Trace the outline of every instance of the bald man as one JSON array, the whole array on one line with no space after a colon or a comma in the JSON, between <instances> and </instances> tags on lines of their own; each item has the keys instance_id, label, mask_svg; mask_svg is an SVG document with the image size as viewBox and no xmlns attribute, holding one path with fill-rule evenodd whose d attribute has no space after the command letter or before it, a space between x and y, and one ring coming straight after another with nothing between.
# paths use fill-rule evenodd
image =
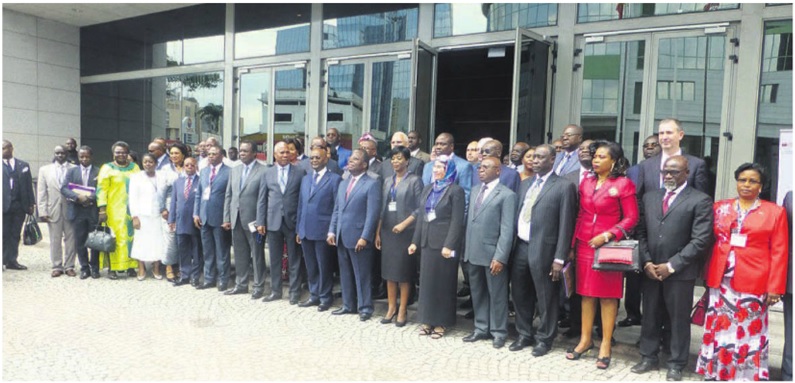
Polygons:
<instances>
[{"instance_id":1,"label":"bald man","mask_svg":"<svg viewBox=\"0 0 795 383\"><path fill-rule=\"evenodd\" d=\"M503 145L498 140L490 140L483 143L483 144L479 154L482 158L496 158L500 164L501 169L499 175L499 183L507 187L515 193L517 193L520 185L521 180L517 171L501 163ZM477 172L473 172L472 181L473 186L480 184L480 179L478 176Z\"/></svg>"},{"instance_id":2,"label":"bald man","mask_svg":"<svg viewBox=\"0 0 795 383\"><path fill-rule=\"evenodd\" d=\"M563 176L569 173L576 171L580 169L580 164L578 160L579 148L583 138L583 130L579 125L571 124L565 127L561 138L562 144L562 150L556 157L553 169L557 175Z\"/></svg>"},{"instance_id":3,"label":"bald man","mask_svg":"<svg viewBox=\"0 0 795 383\"><path fill-rule=\"evenodd\" d=\"M418 158L409 157L408 172L422 178L424 162ZM397 132L393 134L390 144L392 149L401 146L408 148L409 146L409 140L407 135L402 132ZM390 163L387 160L387 163L382 165L380 170L382 181L391 178L394 174L394 170Z\"/></svg>"}]
</instances>

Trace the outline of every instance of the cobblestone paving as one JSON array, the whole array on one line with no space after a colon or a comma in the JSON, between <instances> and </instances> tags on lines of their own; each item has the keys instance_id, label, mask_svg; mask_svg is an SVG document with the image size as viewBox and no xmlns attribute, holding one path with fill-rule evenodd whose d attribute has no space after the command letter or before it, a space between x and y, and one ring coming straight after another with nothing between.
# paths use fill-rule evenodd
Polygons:
<instances>
[{"instance_id":1,"label":"cobblestone paving","mask_svg":"<svg viewBox=\"0 0 795 383\"><path fill-rule=\"evenodd\" d=\"M224 296L215 289L198 291L189 286L175 287L149 276L143 283L129 277L114 281L106 278L82 280L65 276L51 279L47 241L32 247L21 247L20 262L30 267L27 271L4 271L3 276L3 380L489 380L636 381L665 379L665 370L639 375L631 373L630 369L640 358L633 344L638 339L639 327L617 330L613 362L608 370L596 370L594 352L575 362L565 360L564 350L575 342L560 338L545 357L533 358L529 349L519 352L493 349L489 340L467 345L460 339L472 330L472 321L459 317L459 324L439 340L418 336L415 322L401 328L378 323L386 310L386 301L377 301L375 318L361 323L356 315L337 316L289 305L287 300L269 303L251 300L248 295ZM780 312L771 315L771 354L772 376L777 378L783 342L782 316ZM690 362L685 380L701 380L700 376L690 373L701 338L700 328L693 327ZM410 322L416 313L412 305L408 314Z\"/></svg>"}]
</instances>

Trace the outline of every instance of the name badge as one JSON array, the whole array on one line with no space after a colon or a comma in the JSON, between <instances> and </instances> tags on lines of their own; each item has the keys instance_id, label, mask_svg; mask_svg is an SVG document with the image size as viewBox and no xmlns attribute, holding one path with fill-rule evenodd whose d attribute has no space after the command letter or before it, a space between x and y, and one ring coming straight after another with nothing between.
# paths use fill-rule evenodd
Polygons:
<instances>
[{"instance_id":1,"label":"name badge","mask_svg":"<svg viewBox=\"0 0 795 383\"><path fill-rule=\"evenodd\" d=\"M436 218L435 210L432 210L426 214L426 216L427 222L431 222L435 220Z\"/></svg>"},{"instance_id":2,"label":"name badge","mask_svg":"<svg viewBox=\"0 0 795 383\"><path fill-rule=\"evenodd\" d=\"M747 239L747 235L743 234L736 233L732 233L730 240L730 245L734 247L745 248L746 246Z\"/></svg>"},{"instance_id":3,"label":"name badge","mask_svg":"<svg viewBox=\"0 0 795 383\"><path fill-rule=\"evenodd\" d=\"M205 188L202 194L202 200L207 201L211 198L210 197L211 192L210 188L207 188L206 190Z\"/></svg>"},{"instance_id":4,"label":"name badge","mask_svg":"<svg viewBox=\"0 0 795 383\"><path fill-rule=\"evenodd\" d=\"M388 203L388 211L393 212L397 211L397 209L396 202L394 201Z\"/></svg>"}]
</instances>

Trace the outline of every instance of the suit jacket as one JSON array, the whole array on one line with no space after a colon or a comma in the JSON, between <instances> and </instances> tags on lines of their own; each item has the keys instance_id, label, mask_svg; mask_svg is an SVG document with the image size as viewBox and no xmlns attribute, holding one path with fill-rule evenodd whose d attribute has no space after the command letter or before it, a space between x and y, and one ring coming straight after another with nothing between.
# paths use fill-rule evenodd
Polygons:
<instances>
[{"instance_id":1,"label":"suit jacket","mask_svg":"<svg viewBox=\"0 0 795 383\"><path fill-rule=\"evenodd\" d=\"M464 217L466 206L463 188L455 184L451 184L443 193L435 207L436 219L431 222L427 222L425 206L432 189L432 185L425 186L420 199L417 211L417 221L413 237L412 243L422 248L426 247L433 249L440 250L444 247L453 250L459 250L462 236L465 232L465 221Z\"/></svg>"},{"instance_id":2,"label":"suit jacket","mask_svg":"<svg viewBox=\"0 0 795 383\"><path fill-rule=\"evenodd\" d=\"M14 188L18 190L20 199L19 204L25 211L36 204L36 197L33 188L31 170L28 163L17 158L14 158L15 165L13 171L7 166L3 164L3 213L8 212L11 206L11 196L10 179L16 178Z\"/></svg>"},{"instance_id":3,"label":"suit jacket","mask_svg":"<svg viewBox=\"0 0 795 383\"><path fill-rule=\"evenodd\" d=\"M501 171L499 177L499 183L507 187L516 194L519 190L519 188L521 181L521 177L517 171L507 166L508 165L501 164ZM471 165L472 169L471 173L472 179L471 186L472 184L473 189L475 185L480 185L481 183L480 178L479 180L478 170L476 165Z\"/></svg>"},{"instance_id":4,"label":"suit jacket","mask_svg":"<svg viewBox=\"0 0 795 383\"><path fill-rule=\"evenodd\" d=\"M199 176L194 174L190 191L186 198L184 194L184 190L188 178L187 174L176 179L172 188L172 196L170 204L168 220L169 224L176 223L176 234L191 235L199 235L199 230L194 226L193 219L193 214L196 197L198 192L199 180Z\"/></svg>"},{"instance_id":5,"label":"suit jacket","mask_svg":"<svg viewBox=\"0 0 795 383\"><path fill-rule=\"evenodd\" d=\"M331 159L329 159L326 168L330 171L339 175L342 175L344 171L339 167L338 162ZM304 169L307 174L311 173L313 170L309 161L309 157L302 159L298 164Z\"/></svg>"},{"instance_id":6,"label":"suit jacket","mask_svg":"<svg viewBox=\"0 0 795 383\"><path fill-rule=\"evenodd\" d=\"M730 245L731 230L737 227L737 212L734 206L735 198L717 202L713 205L714 217L714 234L715 242L706 269L706 286L718 288L723 278L727 258L732 249L735 253L735 272L730 285L737 291L760 295L766 293L783 294L786 290L788 247L787 218L784 208L767 201L759 200L760 206L749 212L739 233L747 236L745 248Z\"/></svg>"},{"instance_id":7,"label":"suit jacket","mask_svg":"<svg viewBox=\"0 0 795 383\"><path fill-rule=\"evenodd\" d=\"M788 191L783 200L782 206L784 207L788 221L789 244L788 246L789 250L788 254L787 281L787 293L792 294L792 250L793 230L792 195L792 191Z\"/></svg>"},{"instance_id":8,"label":"suit jacket","mask_svg":"<svg viewBox=\"0 0 795 383\"><path fill-rule=\"evenodd\" d=\"M265 226L268 231L277 231L281 229L283 218L288 230L295 231L297 218L298 203L301 184L303 178L306 173L303 167L290 165L288 172L286 186L283 194L279 184L279 167L275 165L268 168L262 175L256 207L256 216L257 226Z\"/></svg>"},{"instance_id":9,"label":"suit jacket","mask_svg":"<svg viewBox=\"0 0 795 383\"><path fill-rule=\"evenodd\" d=\"M552 171L542 187L532 207L532 212L530 224L530 232L528 244L528 253L523 256L528 256L530 267L539 267L546 272L550 271L553 261L557 259L563 261L567 259L573 235L577 213L577 184L557 175ZM521 216L524 206L525 197L537 177L532 177L522 181L517 197L518 201L517 215ZM565 175L576 174L576 172Z\"/></svg>"},{"instance_id":10,"label":"suit jacket","mask_svg":"<svg viewBox=\"0 0 795 383\"><path fill-rule=\"evenodd\" d=\"M349 158L352 152L352 150L345 148L341 144L337 150L337 161L340 169L345 169L347 165L348 161Z\"/></svg>"},{"instance_id":11,"label":"suit jacket","mask_svg":"<svg viewBox=\"0 0 795 383\"><path fill-rule=\"evenodd\" d=\"M463 158L453 155L453 159L456 165L457 177L455 183L463 189L465 194L465 204L468 204L468 200L472 184L472 166ZM424 165L422 179L425 186L431 184L432 170L434 162L429 162Z\"/></svg>"},{"instance_id":12,"label":"suit jacket","mask_svg":"<svg viewBox=\"0 0 795 383\"><path fill-rule=\"evenodd\" d=\"M96 203L96 193L89 197L90 205L86 207L77 202L78 195L68 187L69 182L82 185L82 178L81 167L78 165L68 170L61 188L61 194L66 199L67 203L66 219L70 221L74 221L78 219L89 219L92 225L96 225L98 220L98 209ZM89 171L87 186L97 189L97 178L99 171L99 167L92 164L91 168Z\"/></svg>"},{"instance_id":13,"label":"suit jacket","mask_svg":"<svg viewBox=\"0 0 795 383\"><path fill-rule=\"evenodd\" d=\"M51 222L58 222L61 218L61 211L66 205L66 199L62 197L61 191L62 187L62 183L57 176L57 163L51 163L40 168L39 173L37 187L37 193L39 204L39 216L48 216ZM66 170L63 175L64 179L69 170L75 166L65 161Z\"/></svg>"},{"instance_id":14,"label":"suit jacket","mask_svg":"<svg viewBox=\"0 0 795 383\"><path fill-rule=\"evenodd\" d=\"M342 244L348 248L354 248L360 237L368 242L368 246L373 243L381 208L381 187L378 181L364 174L359 179L351 190L347 200L346 195L347 188L352 179L343 180L338 187L337 197L330 225L329 232L334 233L339 247L339 240L342 239Z\"/></svg>"},{"instance_id":15,"label":"suit jacket","mask_svg":"<svg viewBox=\"0 0 795 383\"><path fill-rule=\"evenodd\" d=\"M579 210L574 234L576 239L587 242L599 233L608 232L614 235L615 240L620 240L624 237L622 229L628 233L632 231L637 224L638 216L638 209L634 185L628 178L623 177L609 178L597 191L595 188L598 181L596 177L584 179L579 186Z\"/></svg>"},{"instance_id":16,"label":"suit jacket","mask_svg":"<svg viewBox=\"0 0 795 383\"><path fill-rule=\"evenodd\" d=\"M476 200L483 185L475 185L472 190L467 218L464 260L478 266L489 266L493 259L507 266L510 257L516 225L516 194L501 183L497 183L496 187L483 200L479 209L474 211Z\"/></svg>"},{"instance_id":17,"label":"suit jacket","mask_svg":"<svg viewBox=\"0 0 795 383\"><path fill-rule=\"evenodd\" d=\"M703 259L713 242L712 234L713 222L712 203L710 197L688 185L676 197L664 215L662 211L662 204L667 191L661 188L644 194L640 208L640 217L636 231L639 242L639 253L642 265L648 262L659 264L670 262L675 272L668 278L672 280L695 280L698 276Z\"/></svg>"},{"instance_id":18,"label":"suit jacket","mask_svg":"<svg viewBox=\"0 0 795 383\"><path fill-rule=\"evenodd\" d=\"M581 165L580 164L578 156L579 154L579 149L577 149L571 154L570 158L563 169L558 173L555 174L561 175L565 175L571 172L579 170ZM565 150L556 155L555 161L553 167L553 171L557 170L559 165L567 153Z\"/></svg>"},{"instance_id":19,"label":"suit jacket","mask_svg":"<svg viewBox=\"0 0 795 383\"><path fill-rule=\"evenodd\" d=\"M226 188L229 181L230 168L222 163L211 185L210 184L211 166L208 166L201 170L199 183L194 204L194 215L199 217L203 225L207 224L214 227L220 227L223 222L224 207ZM210 195L209 200L205 201L202 196L208 188Z\"/></svg>"},{"instance_id":20,"label":"suit jacket","mask_svg":"<svg viewBox=\"0 0 795 383\"><path fill-rule=\"evenodd\" d=\"M248 223L256 221L257 215L257 209L250 208L257 205L263 177L262 176L267 168L256 161L252 161L251 168L244 183L241 188L241 181L245 167L242 163L230 170L230 179L225 192L224 213L224 223L231 223L232 227L236 229L239 215L241 224L248 225ZM249 230L247 226L243 229Z\"/></svg>"},{"instance_id":21,"label":"suit jacket","mask_svg":"<svg viewBox=\"0 0 795 383\"><path fill-rule=\"evenodd\" d=\"M170 167L171 165L172 164L169 156L167 152L165 155L164 153L165 158L156 166L156 170L160 170L166 167Z\"/></svg>"},{"instance_id":22,"label":"suit jacket","mask_svg":"<svg viewBox=\"0 0 795 383\"><path fill-rule=\"evenodd\" d=\"M637 175L638 181L635 182L638 198L642 198L643 194L650 191L661 189L660 182L660 174L662 153L642 161L638 165L640 168ZM709 193L709 181L706 166L703 160L688 154L683 153L682 155L687 158L688 162L689 175L687 181L688 185L704 193Z\"/></svg>"},{"instance_id":23,"label":"suit jacket","mask_svg":"<svg viewBox=\"0 0 795 383\"><path fill-rule=\"evenodd\" d=\"M396 211L398 219L402 221L409 216L414 215L416 220L416 210L419 205L419 200L422 193L423 187L421 179L417 176L413 174L407 173L404 179L400 182L395 190ZM393 176L384 179L382 194L382 204L379 216L383 216L388 210L388 206L392 199L391 191L393 184ZM416 222L405 229L413 231Z\"/></svg>"},{"instance_id":24,"label":"suit jacket","mask_svg":"<svg viewBox=\"0 0 795 383\"><path fill-rule=\"evenodd\" d=\"M424 163L428 163L430 160L430 154L421 150L412 158L416 158L420 160Z\"/></svg>"},{"instance_id":25,"label":"suit jacket","mask_svg":"<svg viewBox=\"0 0 795 383\"><path fill-rule=\"evenodd\" d=\"M322 241L326 240L330 225L333 213L339 185L342 180L340 175L328 170L318 181L316 185L312 186L314 175L314 171L305 175L302 180L297 215L297 225L296 230L299 237L305 239L316 241Z\"/></svg>"}]
</instances>

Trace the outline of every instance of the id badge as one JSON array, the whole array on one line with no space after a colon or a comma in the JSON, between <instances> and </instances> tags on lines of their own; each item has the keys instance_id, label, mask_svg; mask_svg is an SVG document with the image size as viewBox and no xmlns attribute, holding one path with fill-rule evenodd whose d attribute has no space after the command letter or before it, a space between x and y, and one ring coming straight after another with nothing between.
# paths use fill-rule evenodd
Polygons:
<instances>
[{"instance_id":1,"label":"id badge","mask_svg":"<svg viewBox=\"0 0 795 383\"><path fill-rule=\"evenodd\" d=\"M255 233L257 232L256 225L256 221L251 221L253 222L248 223L248 227L251 233Z\"/></svg>"},{"instance_id":2,"label":"id badge","mask_svg":"<svg viewBox=\"0 0 795 383\"><path fill-rule=\"evenodd\" d=\"M435 220L436 218L435 210L432 210L428 212L426 216L427 222L431 222Z\"/></svg>"},{"instance_id":3,"label":"id badge","mask_svg":"<svg viewBox=\"0 0 795 383\"><path fill-rule=\"evenodd\" d=\"M388 211L393 212L397 211L397 209L396 202L394 201L388 203Z\"/></svg>"},{"instance_id":4,"label":"id badge","mask_svg":"<svg viewBox=\"0 0 795 383\"><path fill-rule=\"evenodd\" d=\"M731 246L741 248L746 248L747 236L748 235L736 233L732 233L730 240L730 244Z\"/></svg>"},{"instance_id":5,"label":"id badge","mask_svg":"<svg viewBox=\"0 0 795 383\"><path fill-rule=\"evenodd\" d=\"M202 196L202 200L207 201L211 198L210 197L211 192L210 188L206 188L208 189L204 189Z\"/></svg>"}]
</instances>

